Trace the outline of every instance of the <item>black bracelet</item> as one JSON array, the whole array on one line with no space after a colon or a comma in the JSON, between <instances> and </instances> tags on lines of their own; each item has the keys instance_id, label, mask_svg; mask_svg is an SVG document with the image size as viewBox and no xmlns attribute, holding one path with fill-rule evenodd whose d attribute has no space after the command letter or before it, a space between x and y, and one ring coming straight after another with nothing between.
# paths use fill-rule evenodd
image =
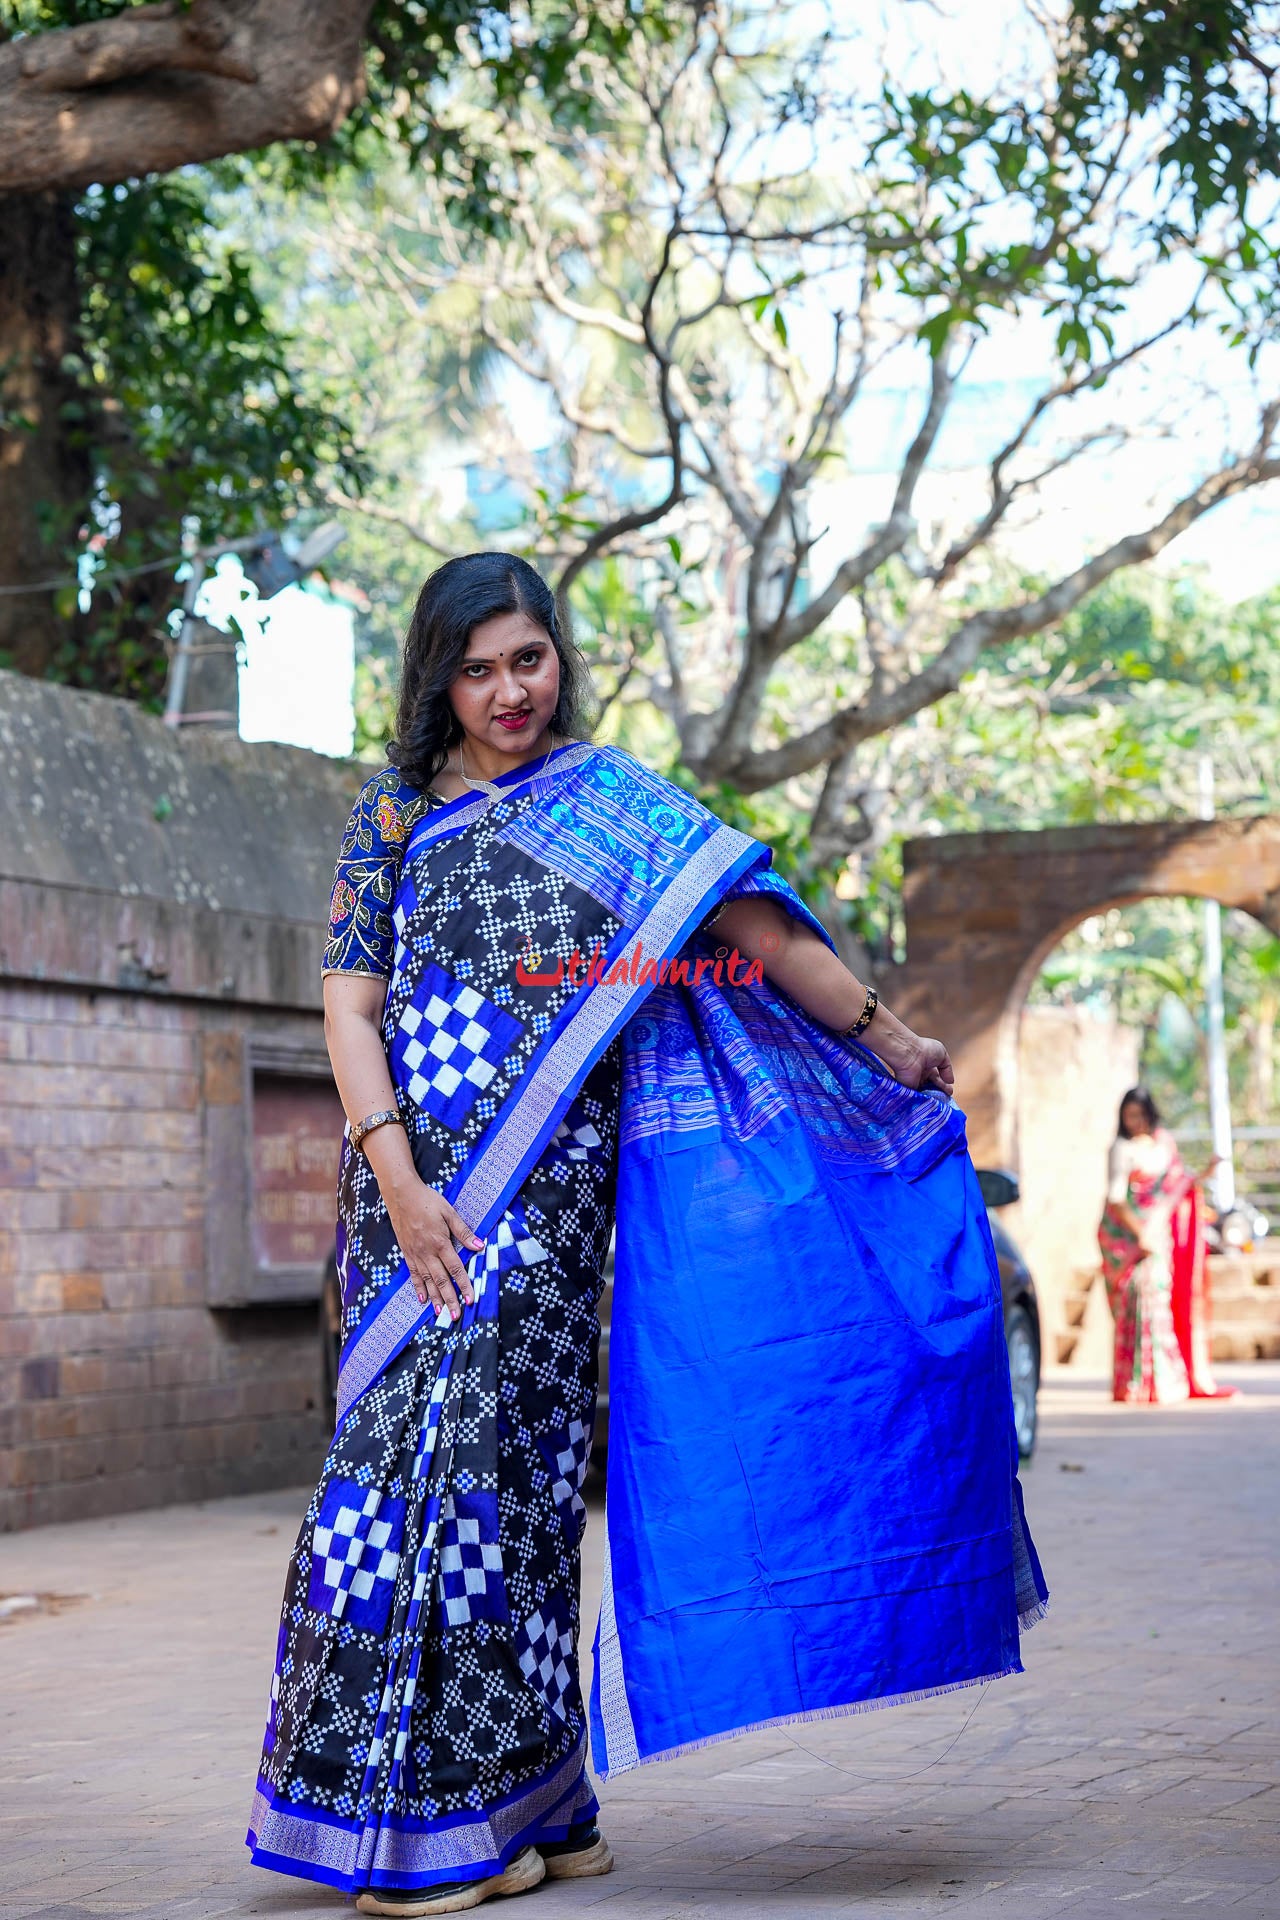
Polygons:
<instances>
[{"instance_id":1,"label":"black bracelet","mask_svg":"<svg viewBox=\"0 0 1280 1920\"><path fill-rule=\"evenodd\" d=\"M384 1125L392 1123L404 1125L402 1116L398 1110L380 1110L365 1117L350 1126L350 1140L353 1151L364 1152L364 1141L367 1135Z\"/></svg>"},{"instance_id":2,"label":"black bracelet","mask_svg":"<svg viewBox=\"0 0 1280 1920\"><path fill-rule=\"evenodd\" d=\"M869 986L866 990L866 999L862 1010L856 1021L842 1031L841 1037L856 1037L863 1033L869 1025L877 1009L879 1003L877 990Z\"/></svg>"}]
</instances>

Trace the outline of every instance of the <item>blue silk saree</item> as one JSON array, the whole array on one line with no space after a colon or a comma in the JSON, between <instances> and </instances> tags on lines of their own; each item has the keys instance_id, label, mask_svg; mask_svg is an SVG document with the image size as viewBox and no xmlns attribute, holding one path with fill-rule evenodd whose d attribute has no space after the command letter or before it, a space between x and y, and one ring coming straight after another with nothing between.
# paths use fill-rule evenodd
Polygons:
<instances>
[{"instance_id":1,"label":"blue silk saree","mask_svg":"<svg viewBox=\"0 0 1280 1920\"><path fill-rule=\"evenodd\" d=\"M585 1759L604 1776L756 1724L888 1703L1019 1671L1019 1630L1042 1612L1047 1594L1022 1515L997 1266L957 1107L940 1095L905 1090L862 1048L829 1032L716 941L712 917L723 900L765 890L827 940L763 847L621 750L576 743L498 780L495 792L445 802L384 771L361 791L339 853L326 967L388 978L382 1035L419 1175L444 1193L487 1244L465 1258L477 1298L456 1324L418 1304L369 1165L343 1141L338 1174L338 1258L345 1303L337 1430L290 1562L250 1843L256 1863L356 1890L489 1877L527 1845L558 1840L598 1809ZM589 1707L578 1674L581 1497L594 1423L599 1293L616 1217L605 1578Z\"/></svg>"}]
</instances>

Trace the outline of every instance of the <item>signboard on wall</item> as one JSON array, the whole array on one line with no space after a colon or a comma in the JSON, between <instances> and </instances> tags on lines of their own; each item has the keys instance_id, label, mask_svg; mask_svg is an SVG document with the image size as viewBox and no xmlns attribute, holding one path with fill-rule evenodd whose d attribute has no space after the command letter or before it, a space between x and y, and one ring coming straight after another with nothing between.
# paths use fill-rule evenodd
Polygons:
<instances>
[{"instance_id":1,"label":"signboard on wall","mask_svg":"<svg viewBox=\"0 0 1280 1920\"><path fill-rule=\"evenodd\" d=\"M260 1274L305 1268L319 1274L334 1244L336 1169L345 1117L331 1079L255 1071L252 1088L251 1185L250 1239L253 1264Z\"/></svg>"}]
</instances>

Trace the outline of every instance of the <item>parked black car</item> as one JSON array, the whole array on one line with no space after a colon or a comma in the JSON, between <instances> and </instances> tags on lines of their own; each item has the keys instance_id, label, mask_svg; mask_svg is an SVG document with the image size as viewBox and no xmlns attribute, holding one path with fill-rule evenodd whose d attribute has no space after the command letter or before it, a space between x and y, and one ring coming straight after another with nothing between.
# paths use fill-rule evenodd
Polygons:
<instances>
[{"instance_id":1,"label":"parked black car","mask_svg":"<svg viewBox=\"0 0 1280 1920\"><path fill-rule=\"evenodd\" d=\"M1019 1200L1019 1185L1015 1175L995 1169L978 1169L978 1180L986 1206L1000 1273L1006 1337L1020 1456L1025 1460L1033 1455L1037 1430L1037 1403L1041 1369L1041 1326L1034 1281L1020 1251L996 1215L999 1210Z\"/></svg>"},{"instance_id":2,"label":"parked black car","mask_svg":"<svg viewBox=\"0 0 1280 1920\"><path fill-rule=\"evenodd\" d=\"M1021 1253L995 1215L1020 1197L1016 1176L996 1169L979 1169L978 1178L986 1206L1000 1272L1005 1327L1020 1457L1028 1460L1034 1451L1037 1427L1037 1400L1041 1367L1041 1331L1035 1284ZM329 1405L335 1398L341 1335L341 1295L335 1259L331 1256L323 1278L320 1307L323 1378ZM609 1326L613 1273L613 1254L611 1249L605 1271L605 1290L601 1300L600 1384L592 1459L601 1468L606 1458L609 1409Z\"/></svg>"}]
</instances>

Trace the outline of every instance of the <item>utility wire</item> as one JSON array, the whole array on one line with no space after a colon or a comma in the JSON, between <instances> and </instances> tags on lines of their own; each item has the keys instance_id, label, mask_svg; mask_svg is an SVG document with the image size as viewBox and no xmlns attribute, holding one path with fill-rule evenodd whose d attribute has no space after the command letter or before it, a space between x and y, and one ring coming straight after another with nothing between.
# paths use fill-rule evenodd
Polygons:
<instances>
[{"instance_id":1,"label":"utility wire","mask_svg":"<svg viewBox=\"0 0 1280 1920\"><path fill-rule=\"evenodd\" d=\"M134 567L95 574L90 582L76 582L78 590L83 586L92 587L155 572L173 568L189 559L189 555L180 554ZM0 585L0 595L11 596L40 592L71 584L66 574L39 582L14 585Z\"/></svg>"}]
</instances>

